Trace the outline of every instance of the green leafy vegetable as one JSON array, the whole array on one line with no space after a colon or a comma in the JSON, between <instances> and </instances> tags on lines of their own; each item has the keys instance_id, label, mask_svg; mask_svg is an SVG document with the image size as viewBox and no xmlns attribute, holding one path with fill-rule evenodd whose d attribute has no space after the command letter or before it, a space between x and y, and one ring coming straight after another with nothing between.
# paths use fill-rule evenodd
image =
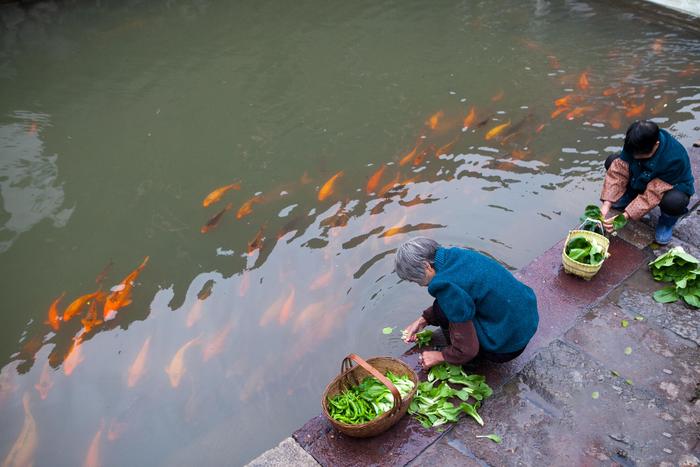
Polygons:
<instances>
[{"instance_id":1,"label":"green leafy vegetable","mask_svg":"<svg viewBox=\"0 0 700 467\"><path fill-rule=\"evenodd\" d=\"M654 280L665 282L672 282L673 284L656 291L653 296L656 301L662 303L669 303L674 302L682 298L686 303L700 309L700 261L684 251L682 247L675 247L648 264Z\"/></svg>"},{"instance_id":2,"label":"green leafy vegetable","mask_svg":"<svg viewBox=\"0 0 700 467\"><path fill-rule=\"evenodd\" d=\"M620 376L619 372L615 370L611 370L611 374L614 376L618 377Z\"/></svg>"},{"instance_id":3,"label":"green leafy vegetable","mask_svg":"<svg viewBox=\"0 0 700 467\"><path fill-rule=\"evenodd\" d=\"M632 348L628 346L624 350L624 354L627 355L631 355L632 351Z\"/></svg>"},{"instance_id":4,"label":"green leafy vegetable","mask_svg":"<svg viewBox=\"0 0 700 467\"><path fill-rule=\"evenodd\" d=\"M349 388L341 392L334 397L328 399L328 407L330 416L334 419L347 424L360 424L365 423L388 411L393 407L394 399L389 389L374 377L367 377L357 386ZM414 383L407 375L398 376L389 371L386 376L396 387L403 399L413 389Z\"/></svg>"},{"instance_id":5,"label":"green leafy vegetable","mask_svg":"<svg viewBox=\"0 0 700 467\"><path fill-rule=\"evenodd\" d=\"M631 379L627 379L625 380L626 384L631 385L633 385L633 383Z\"/></svg>"},{"instance_id":6,"label":"green leafy vegetable","mask_svg":"<svg viewBox=\"0 0 700 467\"><path fill-rule=\"evenodd\" d=\"M626 328L630 325L629 324L628 320L623 319L622 321L621 319L621 327Z\"/></svg>"},{"instance_id":7,"label":"green leafy vegetable","mask_svg":"<svg viewBox=\"0 0 700 467\"><path fill-rule=\"evenodd\" d=\"M580 219L582 222L588 219L598 220L603 221L604 219L601 212L600 208L596 205L587 205L584 210L584 214Z\"/></svg>"},{"instance_id":8,"label":"green leafy vegetable","mask_svg":"<svg viewBox=\"0 0 700 467\"><path fill-rule=\"evenodd\" d=\"M643 321L644 319L644 317L638 315L633 318L637 321Z\"/></svg>"},{"instance_id":9,"label":"green leafy vegetable","mask_svg":"<svg viewBox=\"0 0 700 467\"><path fill-rule=\"evenodd\" d=\"M598 399L600 395L598 391L594 391L593 393L592 391L591 397L594 399Z\"/></svg>"},{"instance_id":10,"label":"green leafy vegetable","mask_svg":"<svg viewBox=\"0 0 700 467\"><path fill-rule=\"evenodd\" d=\"M417 347L421 348L430 344L433 335L433 331L428 329L423 330L423 331L416 333Z\"/></svg>"},{"instance_id":11,"label":"green leafy vegetable","mask_svg":"<svg viewBox=\"0 0 700 467\"><path fill-rule=\"evenodd\" d=\"M593 239L589 239L582 236L573 236L566 245L566 255L573 260L585 264L596 265L603 261L604 257L603 250L605 249Z\"/></svg>"},{"instance_id":12,"label":"green leafy vegetable","mask_svg":"<svg viewBox=\"0 0 700 467\"><path fill-rule=\"evenodd\" d=\"M618 230L622 229L626 225L628 221L627 220L623 214L618 214L613 220L613 228L614 230Z\"/></svg>"},{"instance_id":13,"label":"green leafy vegetable","mask_svg":"<svg viewBox=\"0 0 700 467\"><path fill-rule=\"evenodd\" d=\"M416 394L408 410L424 427L428 428L442 425L449 422L456 422L460 414L464 413L475 419L482 426L484 422L477 411L483 399L489 397L493 391L486 383L484 377L480 375L468 375L460 366L443 363L432 368L428 375L428 381L419 383ZM453 404L454 400L462 400L459 405ZM469 399L474 399L474 403L468 403Z\"/></svg>"},{"instance_id":14,"label":"green leafy vegetable","mask_svg":"<svg viewBox=\"0 0 700 467\"><path fill-rule=\"evenodd\" d=\"M393 328L391 327L386 327L382 329L382 333L385 335L387 335L392 334L393 330Z\"/></svg>"},{"instance_id":15,"label":"green leafy vegetable","mask_svg":"<svg viewBox=\"0 0 700 467\"><path fill-rule=\"evenodd\" d=\"M488 435L477 435L476 438L485 438L489 439L494 442L498 444L502 443L502 439L499 435L495 434L490 434Z\"/></svg>"}]
</instances>

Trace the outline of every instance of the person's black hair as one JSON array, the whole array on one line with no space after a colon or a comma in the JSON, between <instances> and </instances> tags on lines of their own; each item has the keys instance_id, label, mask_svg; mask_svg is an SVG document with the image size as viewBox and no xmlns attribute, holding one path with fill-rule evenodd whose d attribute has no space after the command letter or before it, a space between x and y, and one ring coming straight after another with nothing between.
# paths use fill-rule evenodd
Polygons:
<instances>
[{"instance_id":1,"label":"person's black hair","mask_svg":"<svg viewBox=\"0 0 700 467\"><path fill-rule=\"evenodd\" d=\"M633 156L641 154L649 154L654 148L654 146L659 139L660 130L656 123L646 120L636 121L630 125L626 133L623 149L625 152Z\"/></svg>"}]
</instances>

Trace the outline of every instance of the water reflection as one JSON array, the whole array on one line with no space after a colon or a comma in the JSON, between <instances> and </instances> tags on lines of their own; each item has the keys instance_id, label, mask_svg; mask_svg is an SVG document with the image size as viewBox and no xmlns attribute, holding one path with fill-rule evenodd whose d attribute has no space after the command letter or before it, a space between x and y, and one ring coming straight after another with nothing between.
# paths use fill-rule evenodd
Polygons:
<instances>
[{"instance_id":1,"label":"water reflection","mask_svg":"<svg viewBox=\"0 0 700 467\"><path fill-rule=\"evenodd\" d=\"M63 227L68 221L74 208L64 208L64 193L62 184L58 182L57 154L45 154L41 133L46 127L51 125L49 116L45 114L21 111L17 111L10 117L15 122L0 125L0 197L2 201L2 212L0 212L0 254L8 250L20 235L30 230L33 226L46 219L51 220L56 227Z\"/></svg>"}]
</instances>

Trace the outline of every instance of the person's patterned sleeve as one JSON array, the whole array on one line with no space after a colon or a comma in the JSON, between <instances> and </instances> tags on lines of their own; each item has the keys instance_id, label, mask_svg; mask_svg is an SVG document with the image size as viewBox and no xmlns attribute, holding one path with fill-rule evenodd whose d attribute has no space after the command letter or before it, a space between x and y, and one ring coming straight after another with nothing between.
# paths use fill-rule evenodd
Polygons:
<instances>
[{"instance_id":1,"label":"person's patterned sleeve","mask_svg":"<svg viewBox=\"0 0 700 467\"><path fill-rule=\"evenodd\" d=\"M608 201L614 203L622 197L626 190L629 178L629 167L627 163L619 158L614 159L606 173L604 182L602 192L600 197L601 201Z\"/></svg>"},{"instance_id":2,"label":"person's patterned sleeve","mask_svg":"<svg viewBox=\"0 0 700 467\"><path fill-rule=\"evenodd\" d=\"M658 178L654 178L647 185L645 191L633 199L625 209L625 211L630 219L634 220L638 220L655 207L658 206L664 194L665 193L673 188L673 186L666 182Z\"/></svg>"}]
</instances>

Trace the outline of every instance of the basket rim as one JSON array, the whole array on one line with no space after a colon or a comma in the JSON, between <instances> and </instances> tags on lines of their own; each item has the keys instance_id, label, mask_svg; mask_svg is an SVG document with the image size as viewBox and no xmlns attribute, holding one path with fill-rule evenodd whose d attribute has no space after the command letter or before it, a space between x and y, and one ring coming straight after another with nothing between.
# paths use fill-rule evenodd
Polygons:
<instances>
[{"instance_id":1,"label":"basket rim","mask_svg":"<svg viewBox=\"0 0 700 467\"><path fill-rule=\"evenodd\" d=\"M355 366L344 372L340 373L330 381L324 390L322 398L322 405L324 416L332 423L343 428L347 428L357 430L377 424L381 421L396 415L402 416L415 395L420 381L415 371L404 362L394 357L388 356L375 356L365 360L369 364L378 359L388 359L400 364L406 370L406 374L410 377L415 386L410 391L406 396L401 398L401 407L398 412L390 415L390 411L386 411L371 420L361 424L349 424L332 418L328 409L328 395L330 387L337 381L341 379L346 375L362 367Z\"/></svg>"}]
</instances>

